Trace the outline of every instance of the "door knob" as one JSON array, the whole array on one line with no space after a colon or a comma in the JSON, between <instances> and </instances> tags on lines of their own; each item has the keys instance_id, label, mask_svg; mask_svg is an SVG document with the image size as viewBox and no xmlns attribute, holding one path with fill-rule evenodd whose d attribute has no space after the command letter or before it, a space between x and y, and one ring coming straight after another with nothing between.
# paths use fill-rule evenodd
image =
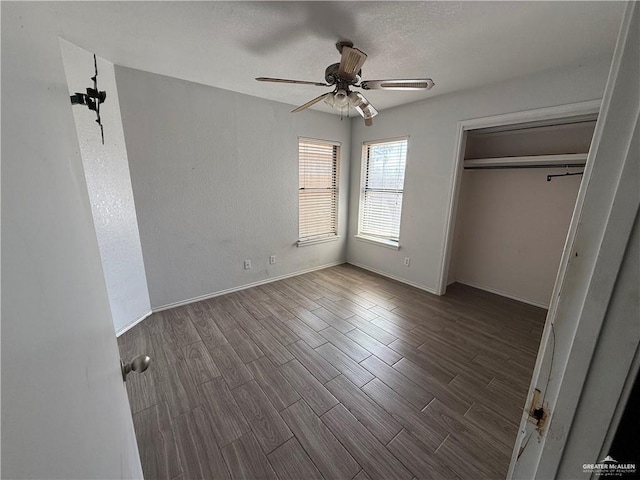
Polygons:
<instances>
[{"instance_id":1,"label":"door knob","mask_svg":"<svg viewBox=\"0 0 640 480\"><path fill-rule=\"evenodd\" d=\"M151 359L147 354L142 354L133 358L130 363L126 364L121 358L121 367L123 379L125 381L128 374L132 371L134 371L138 373L142 373L148 369Z\"/></svg>"}]
</instances>

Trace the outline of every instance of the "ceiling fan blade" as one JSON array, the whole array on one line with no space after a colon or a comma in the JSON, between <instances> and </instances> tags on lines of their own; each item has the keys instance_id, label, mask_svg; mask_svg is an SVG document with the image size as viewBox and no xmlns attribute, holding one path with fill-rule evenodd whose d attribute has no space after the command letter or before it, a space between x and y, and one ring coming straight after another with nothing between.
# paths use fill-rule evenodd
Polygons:
<instances>
[{"instance_id":1,"label":"ceiling fan blade","mask_svg":"<svg viewBox=\"0 0 640 480\"><path fill-rule=\"evenodd\" d=\"M373 117L378 116L378 111L374 108L364 96L358 92L354 92L359 102L353 105L353 106L363 118L366 126L371 126L373 123Z\"/></svg>"},{"instance_id":2,"label":"ceiling fan blade","mask_svg":"<svg viewBox=\"0 0 640 480\"><path fill-rule=\"evenodd\" d=\"M360 87L366 90L380 89L383 90L429 90L435 85L432 79L427 78L423 79L406 79L384 80L370 80L361 82Z\"/></svg>"},{"instance_id":3,"label":"ceiling fan blade","mask_svg":"<svg viewBox=\"0 0 640 480\"><path fill-rule=\"evenodd\" d=\"M367 54L356 48L345 45L342 48L338 74L342 79L350 81L354 79L367 59Z\"/></svg>"},{"instance_id":4,"label":"ceiling fan blade","mask_svg":"<svg viewBox=\"0 0 640 480\"><path fill-rule=\"evenodd\" d=\"M320 101L331 93L332 92L328 92L328 93L323 94L298 107L290 112L292 113L296 113L306 109L312 106Z\"/></svg>"},{"instance_id":5,"label":"ceiling fan blade","mask_svg":"<svg viewBox=\"0 0 640 480\"><path fill-rule=\"evenodd\" d=\"M285 83L292 84L314 85L315 86L332 86L326 83L316 82L304 81L285 79L266 77L258 77L254 80L265 82Z\"/></svg>"}]
</instances>

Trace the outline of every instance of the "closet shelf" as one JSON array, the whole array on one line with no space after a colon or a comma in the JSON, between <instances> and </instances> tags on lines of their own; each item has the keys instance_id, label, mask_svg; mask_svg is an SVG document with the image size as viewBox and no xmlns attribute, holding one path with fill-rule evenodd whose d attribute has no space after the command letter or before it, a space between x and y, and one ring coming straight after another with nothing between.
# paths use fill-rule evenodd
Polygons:
<instances>
[{"instance_id":1,"label":"closet shelf","mask_svg":"<svg viewBox=\"0 0 640 480\"><path fill-rule=\"evenodd\" d=\"M472 159L464 160L464 169L484 168L517 167L523 168L528 167L551 167L574 166L584 166L587 158L587 153L581 153L577 154L563 154L507 157Z\"/></svg>"}]
</instances>

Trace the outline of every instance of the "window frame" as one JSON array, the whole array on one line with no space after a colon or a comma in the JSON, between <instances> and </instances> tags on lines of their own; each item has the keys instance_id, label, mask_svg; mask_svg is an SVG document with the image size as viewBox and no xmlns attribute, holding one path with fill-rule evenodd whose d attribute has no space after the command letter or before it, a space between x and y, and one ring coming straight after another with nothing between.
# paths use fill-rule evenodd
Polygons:
<instances>
[{"instance_id":1,"label":"window frame","mask_svg":"<svg viewBox=\"0 0 640 480\"><path fill-rule=\"evenodd\" d=\"M297 247L333 241L339 239L339 213L340 173L342 149L342 143L337 141L304 137L298 137L298 236ZM329 188L333 193L333 199L331 203L333 205L332 220L334 227L333 231L307 234L306 236L301 236L301 213L302 209L301 196L301 191L306 188L300 185L301 171L303 166L300 151L303 143L316 144L333 147L332 152L332 157L333 185Z\"/></svg>"},{"instance_id":2,"label":"window frame","mask_svg":"<svg viewBox=\"0 0 640 480\"><path fill-rule=\"evenodd\" d=\"M360 189L358 211L358 229L355 238L361 241L397 250L400 248L400 232L405 185L407 163L409 156L409 135L397 137L362 142ZM390 143L398 143L405 142L404 169L402 187L401 189L377 189L375 190L387 191L400 194L400 207L398 215L398 233L397 238L384 235L378 235L363 231L364 217L365 198L367 191L374 190L367 188L368 173L370 164L369 159L369 153L371 146Z\"/></svg>"}]
</instances>

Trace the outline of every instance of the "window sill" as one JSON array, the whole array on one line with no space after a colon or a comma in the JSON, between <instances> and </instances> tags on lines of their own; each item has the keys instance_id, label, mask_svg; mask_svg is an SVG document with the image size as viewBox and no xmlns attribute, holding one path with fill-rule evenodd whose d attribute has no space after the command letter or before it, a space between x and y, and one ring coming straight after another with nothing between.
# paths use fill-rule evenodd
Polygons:
<instances>
[{"instance_id":1,"label":"window sill","mask_svg":"<svg viewBox=\"0 0 640 480\"><path fill-rule=\"evenodd\" d=\"M300 247L318 244L336 241L340 239L341 237L337 235L333 236L325 237L315 239L305 240L300 240L297 242L297 246Z\"/></svg>"},{"instance_id":2,"label":"window sill","mask_svg":"<svg viewBox=\"0 0 640 480\"><path fill-rule=\"evenodd\" d=\"M399 243L391 240L381 239L372 237L368 237L359 235L355 235L355 238L360 241L373 244L387 248L397 250L401 249Z\"/></svg>"}]
</instances>

